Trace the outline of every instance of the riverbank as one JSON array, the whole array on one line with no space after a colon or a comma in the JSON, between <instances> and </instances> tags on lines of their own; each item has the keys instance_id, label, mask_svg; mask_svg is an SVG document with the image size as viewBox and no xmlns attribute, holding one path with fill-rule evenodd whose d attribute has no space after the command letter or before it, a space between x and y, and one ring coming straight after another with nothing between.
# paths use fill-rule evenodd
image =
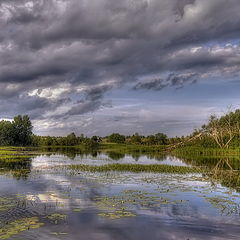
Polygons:
<instances>
[{"instance_id":1,"label":"riverbank","mask_svg":"<svg viewBox=\"0 0 240 240\"><path fill-rule=\"evenodd\" d=\"M126 144L104 143L100 143L98 147L91 148L87 148L83 145L71 146L48 146L30 147L26 147L4 146L0 147L0 159L23 158L36 155L40 153L44 154L49 153L58 149L76 149L82 151L88 150L89 152L94 151L102 151L106 153L127 154L137 155L141 154L145 154L151 156L159 156L169 154L179 157L209 157L213 158L226 157L235 157L240 159L240 148L231 148L227 149L213 148L207 148L190 146L186 147L180 147L175 149L169 152L168 149L169 145L146 145Z\"/></svg>"},{"instance_id":2,"label":"riverbank","mask_svg":"<svg viewBox=\"0 0 240 240\"><path fill-rule=\"evenodd\" d=\"M172 151L173 154L185 156L193 156L197 157L198 156L213 157L230 156L228 157L235 156L240 156L240 148L230 148L226 149L214 148L210 148L196 147L193 146L189 147L181 147L176 149Z\"/></svg>"}]
</instances>

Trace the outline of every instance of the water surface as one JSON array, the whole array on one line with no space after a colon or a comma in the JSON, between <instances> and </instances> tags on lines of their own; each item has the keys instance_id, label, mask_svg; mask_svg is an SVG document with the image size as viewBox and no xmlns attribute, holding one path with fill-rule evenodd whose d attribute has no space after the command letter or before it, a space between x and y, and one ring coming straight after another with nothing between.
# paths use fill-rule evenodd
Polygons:
<instances>
[{"instance_id":1,"label":"water surface","mask_svg":"<svg viewBox=\"0 0 240 240\"><path fill-rule=\"evenodd\" d=\"M239 194L235 189L226 187L201 174L180 174L113 172L90 173L70 170L67 166L74 164L98 165L115 163L146 164L165 164L179 166L191 166L192 161L181 159L171 156L164 156L152 157L142 155L137 157L125 154L112 154L99 152L92 154L68 150L67 153L57 151L44 154L43 153L31 158L30 162L22 167L29 170L17 175L9 166L0 176L0 239L76 239L103 240L114 239L136 239L141 240L149 239L153 240L166 239L239 239L240 231L240 221Z\"/></svg>"}]
</instances>

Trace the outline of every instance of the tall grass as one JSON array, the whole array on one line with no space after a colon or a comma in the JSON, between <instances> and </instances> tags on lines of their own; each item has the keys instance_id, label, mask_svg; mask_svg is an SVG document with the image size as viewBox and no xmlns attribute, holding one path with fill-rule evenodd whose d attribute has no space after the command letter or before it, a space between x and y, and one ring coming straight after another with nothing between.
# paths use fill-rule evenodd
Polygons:
<instances>
[{"instance_id":1,"label":"tall grass","mask_svg":"<svg viewBox=\"0 0 240 240\"><path fill-rule=\"evenodd\" d=\"M71 165L69 169L82 171L97 172L106 172L110 171L127 172L131 172L138 173L142 172L163 173L168 173L183 174L200 172L200 170L196 168L195 168L180 166L163 165L157 164L148 165L132 164L109 164L100 166L86 165Z\"/></svg>"},{"instance_id":2,"label":"tall grass","mask_svg":"<svg viewBox=\"0 0 240 240\"><path fill-rule=\"evenodd\" d=\"M178 156L180 155L181 156L203 156L207 157L207 156L211 157L228 156L235 156L240 155L240 148L230 149L232 148L227 149L213 148L193 147L182 147L174 150L172 153Z\"/></svg>"}]
</instances>

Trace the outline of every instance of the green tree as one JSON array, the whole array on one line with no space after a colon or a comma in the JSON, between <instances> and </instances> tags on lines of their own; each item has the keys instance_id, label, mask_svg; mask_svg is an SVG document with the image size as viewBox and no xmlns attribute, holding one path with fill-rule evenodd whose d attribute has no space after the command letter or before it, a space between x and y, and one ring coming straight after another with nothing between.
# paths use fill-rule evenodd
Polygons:
<instances>
[{"instance_id":1,"label":"green tree","mask_svg":"<svg viewBox=\"0 0 240 240\"><path fill-rule=\"evenodd\" d=\"M120 133L115 133L111 134L108 138L108 142L115 143L120 143L118 144L125 143L125 136L123 135L118 134Z\"/></svg>"},{"instance_id":2,"label":"green tree","mask_svg":"<svg viewBox=\"0 0 240 240\"><path fill-rule=\"evenodd\" d=\"M158 133L156 134L155 135L155 136L157 144L163 145L167 144L168 138L166 134L162 133Z\"/></svg>"},{"instance_id":3,"label":"green tree","mask_svg":"<svg viewBox=\"0 0 240 240\"><path fill-rule=\"evenodd\" d=\"M76 136L74 132L70 133L66 138L66 145L71 146L77 145L78 141Z\"/></svg>"},{"instance_id":4,"label":"green tree","mask_svg":"<svg viewBox=\"0 0 240 240\"><path fill-rule=\"evenodd\" d=\"M157 144L156 137L152 135L147 136L144 140L144 144L147 145L156 145Z\"/></svg>"},{"instance_id":5,"label":"green tree","mask_svg":"<svg viewBox=\"0 0 240 240\"><path fill-rule=\"evenodd\" d=\"M136 133L134 135L129 138L129 142L132 144L142 144L142 137L138 135L140 134Z\"/></svg>"},{"instance_id":6,"label":"green tree","mask_svg":"<svg viewBox=\"0 0 240 240\"><path fill-rule=\"evenodd\" d=\"M0 145L4 146L5 144L5 146L9 145L13 145L13 127L11 122L9 121L1 121L0 124Z\"/></svg>"},{"instance_id":7,"label":"green tree","mask_svg":"<svg viewBox=\"0 0 240 240\"><path fill-rule=\"evenodd\" d=\"M96 142L100 143L102 141L101 137L97 136L92 136L91 139Z\"/></svg>"},{"instance_id":8,"label":"green tree","mask_svg":"<svg viewBox=\"0 0 240 240\"><path fill-rule=\"evenodd\" d=\"M93 149L98 147L99 145L99 143L95 141L94 140L89 138L85 138L82 144L86 149Z\"/></svg>"},{"instance_id":9,"label":"green tree","mask_svg":"<svg viewBox=\"0 0 240 240\"><path fill-rule=\"evenodd\" d=\"M31 145L32 141L32 131L33 127L29 117L30 116L24 115L25 116L19 115L15 117L12 123L13 133L12 131L13 140L13 144L17 146L24 146Z\"/></svg>"},{"instance_id":10,"label":"green tree","mask_svg":"<svg viewBox=\"0 0 240 240\"><path fill-rule=\"evenodd\" d=\"M214 115L210 116L208 124L203 126L202 128L202 132L206 135L211 137L216 143L220 148L229 148L230 143L232 142L235 137L239 136L240 130L240 124L239 111L234 112L236 113L230 112L220 118L218 118Z\"/></svg>"}]
</instances>

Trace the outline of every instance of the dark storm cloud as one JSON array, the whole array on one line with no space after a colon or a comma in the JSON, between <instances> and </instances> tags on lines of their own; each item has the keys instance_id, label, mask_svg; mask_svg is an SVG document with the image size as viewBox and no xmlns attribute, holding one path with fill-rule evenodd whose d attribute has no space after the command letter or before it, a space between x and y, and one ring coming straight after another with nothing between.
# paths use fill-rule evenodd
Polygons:
<instances>
[{"instance_id":1,"label":"dark storm cloud","mask_svg":"<svg viewBox=\"0 0 240 240\"><path fill-rule=\"evenodd\" d=\"M68 102L69 100L70 99L50 100L44 98L25 96L17 96L10 99L1 100L0 113L5 113L3 117L10 118L18 113L21 113L30 115L32 119L42 119L45 112L50 111L54 111L57 107L62 105Z\"/></svg>"},{"instance_id":2,"label":"dark storm cloud","mask_svg":"<svg viewBox=\"0 0 240 240\"><path fill-rule=\"evenodd\" d=\"M181 87L186 83L191 83L198 79L214 75L235 75L239 73L240 64L239 57L240 50L239 43L233 44L240 36L240 7L239 0L170 0L166 1L152 0L124 0L120 1L104 0L40 0L36 1L24 0L1 0L0 6L0 88L1 114L7 116L19 113L28 113L35 118L42 117L50 111L68 104L68 110L60 113L56 112L55 116L67 116L84 114L98 109L105 106L104 99L105 94L112 89L126 83L133 83L135 89L159 90L168 86ZM151 81L139 80L145 77L149 79L151 75L160 76ZM13 101L14 108L8 108Z\"/></svg>"},{"instance_id":3,"label":"dark storm cloud","mask_svg":"<svg viewBox=\"0 0 240 240\"><path fill-rule=\"evenodd\" d=\"M178 0L177 2L176 0L176 4L174 10L175 10L175 14L178 15L181 19L184 16L185 10L184 11L185 6L186 6L190 4L194 4L195 2L195 0Z\"/></svg>"},{"instance_id":4,"label":"dark storm cloud","mask_svg":"<svg viewBox=\"0 0 240 240\"><path fill-rule=\"evenodd\" d=\"M150 90L161 90L166 87L171 86L175 86L173 87L179 88L183 87L183 85L187 83L191 83L191 84L196 82L198 78L198 74L196 73L188 73L184 74L170 74L164 79L157 78L159 79L153 79L145 81L140 82L136 84L133 88L135 90L145 89Z\"/></svg>"},{"instance_id":5,"label":"dark storm cloud","mask_svg":"<svg viewBox=\"0 0 240 240\"><path fill-rule=\"evenodd\" d=\"M61 115L55 116L56 117L62 117L67 118L70 116L77 115L81 115L89 112L93 112L97 110L102 107L111 107L111 103L109 102L104 102L103 99L105 93L111 89L111 85L103 85L101 86L93 87L86 90L85 92L85 96L80 100L75 103L74 104L69 111L66 112Z\"/></svg>"},{"instance_id":6,"label":"dark storm cloud","mask_svg":"<svg viewBox=\"0 0 240 240\"><path fill-rule=\"evenodd\" d=\"M113 87L110 85L103 85L101 86L94 87L92 88L87 90L86 93L86 99L88 100L95 101L101 99L107 91L108 91Z\"/></svg>"},{"instance_id":7,"label":"dark storm cloud","mask_svg":"<svg viewBox=\"0 0 240 240\"><path fill-rule=\"evenodd\" d=\"M70 115L79 115L84 114L90 112L92 112L96 110L102 105L101 101L93 101L95 102L90 101L86 101L84 102L80 102L77 104L78 105L73 107L65 114L64 115L68 114L67 115L67 116Z\"/></svg>"}]
</instances>

